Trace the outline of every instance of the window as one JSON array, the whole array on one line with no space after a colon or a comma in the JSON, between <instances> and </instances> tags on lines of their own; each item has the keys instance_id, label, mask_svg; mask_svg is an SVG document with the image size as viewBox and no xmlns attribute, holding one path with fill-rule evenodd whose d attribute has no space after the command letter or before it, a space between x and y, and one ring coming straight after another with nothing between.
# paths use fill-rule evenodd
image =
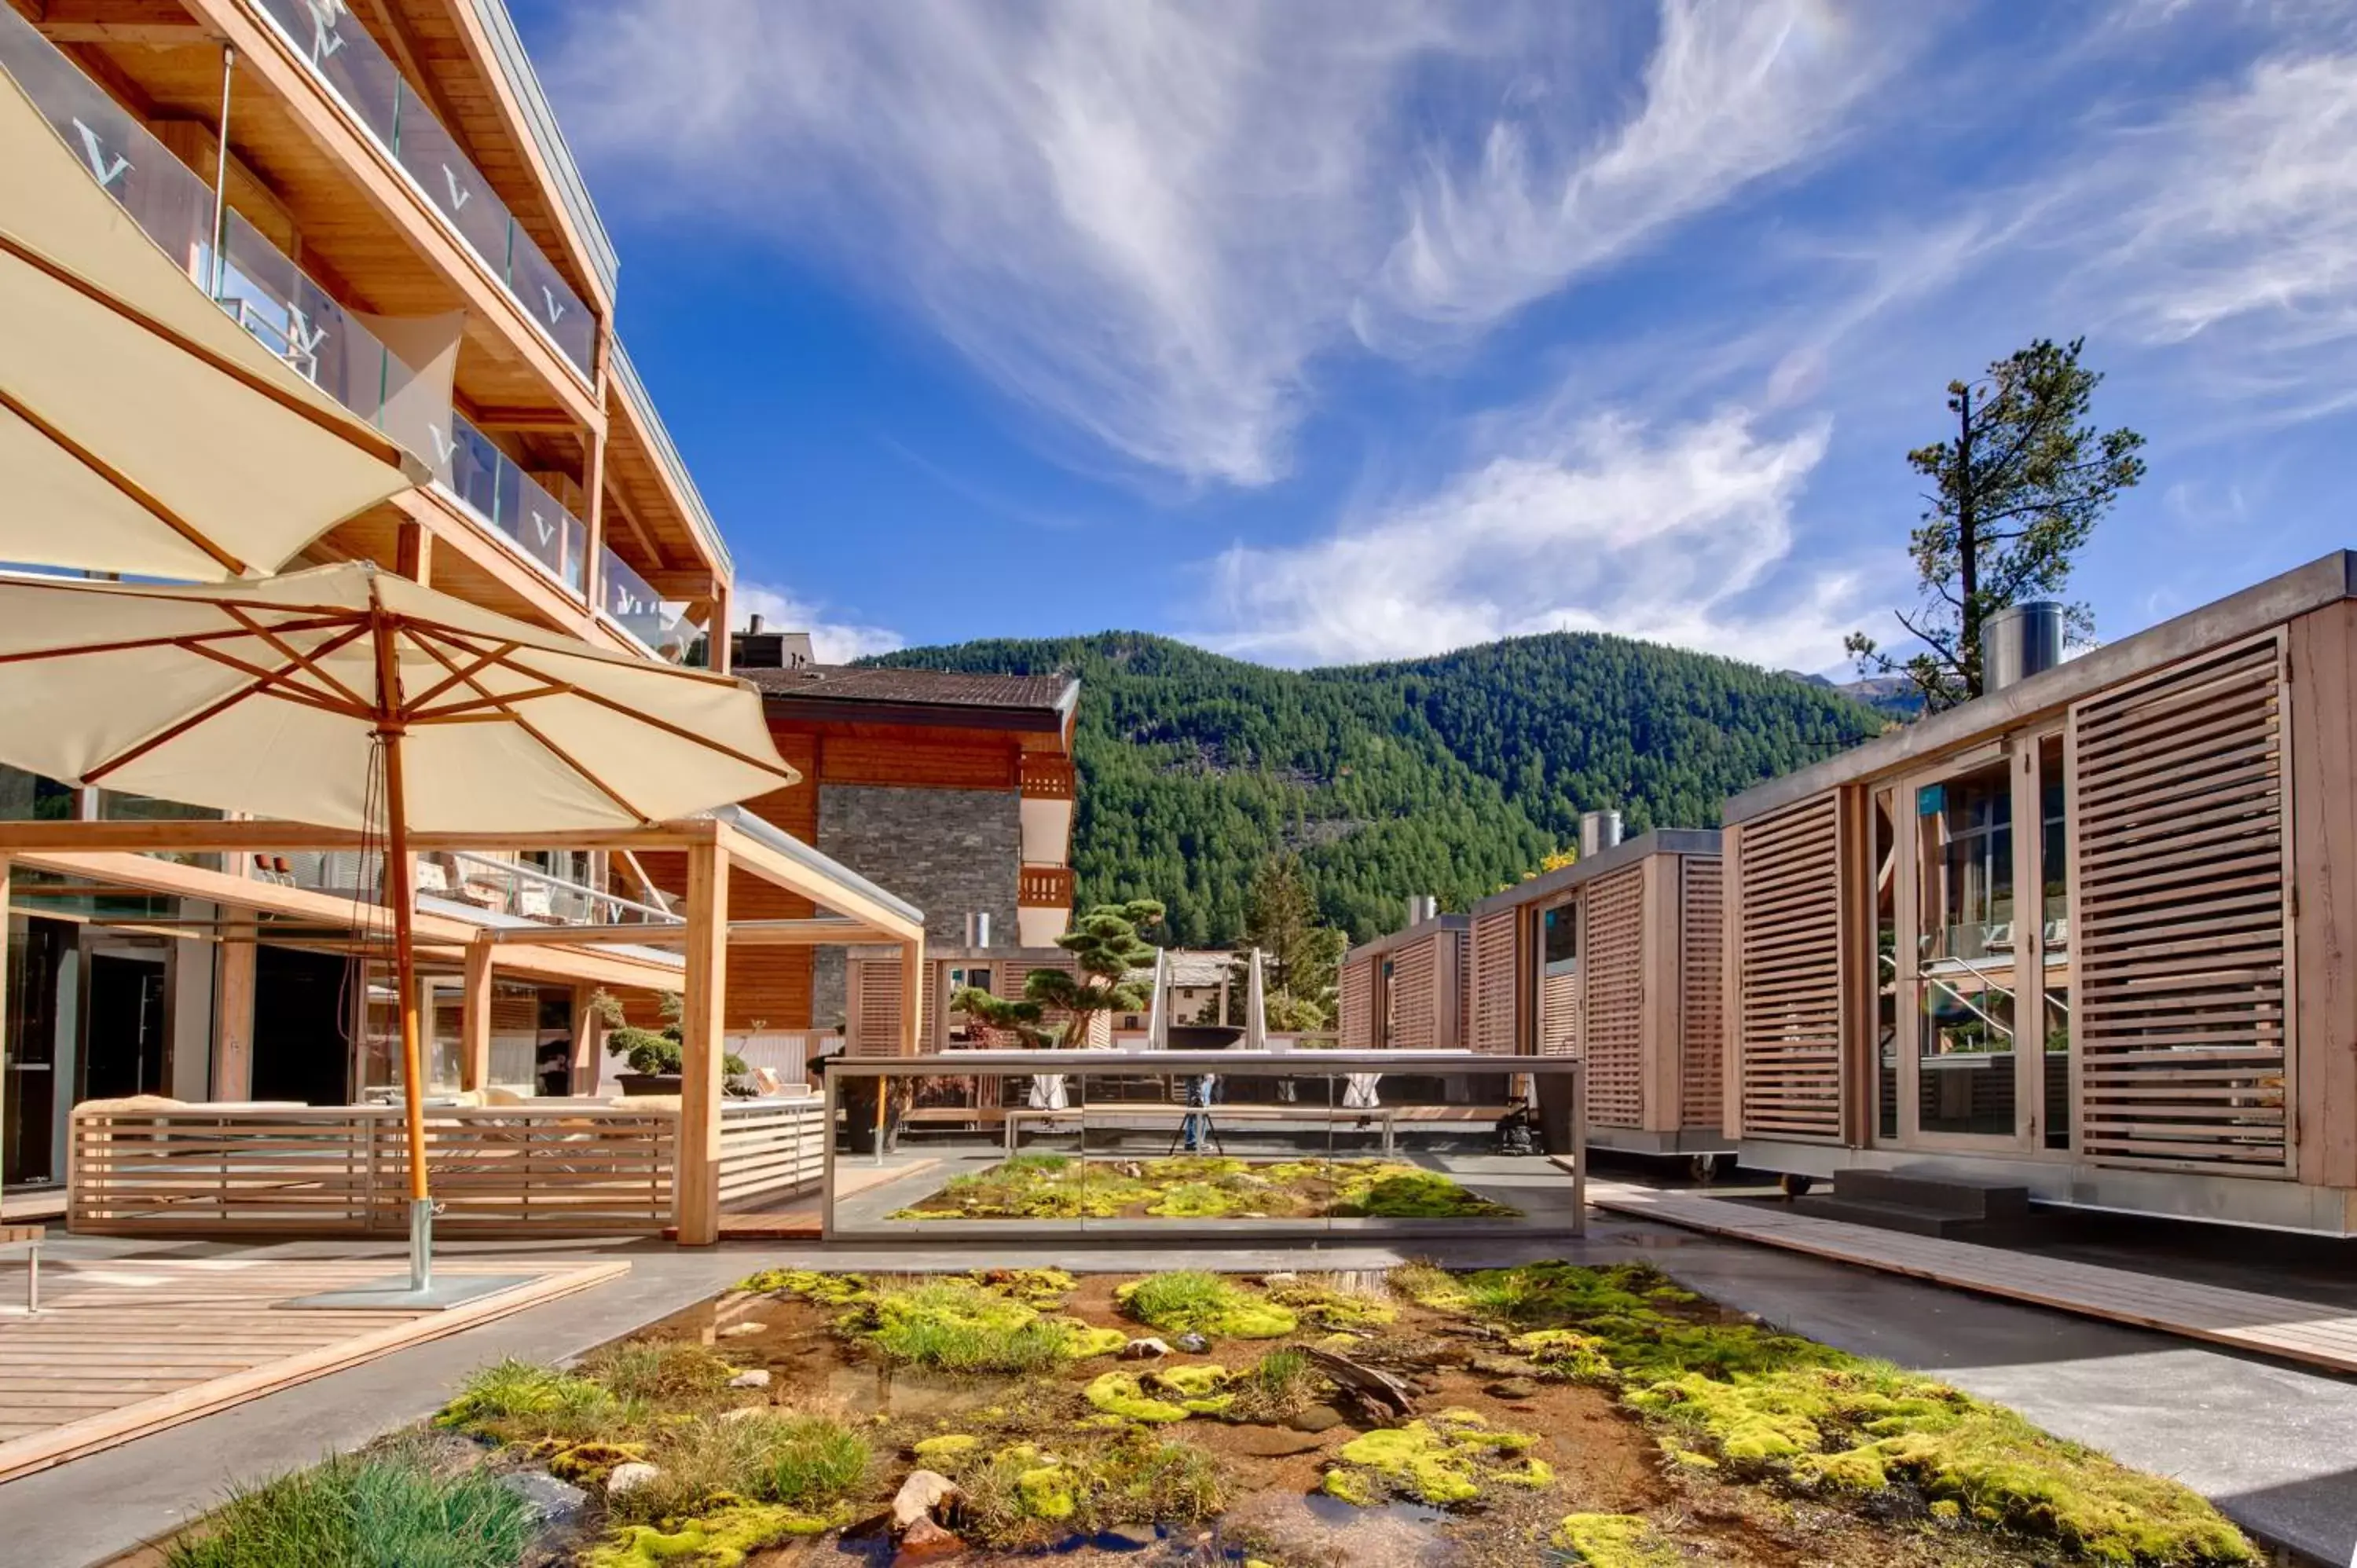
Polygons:
<instances>
[{"instance_id":1,"label":"window","mask_svg":"<svg viewBox=\"0 0 2357 1568\"><path fill-rule=\"evenodd\" d=\"M1994 953L2009 956L2013 944L2014 894L2010 768L2002 760L1971 773L1917 789L1916 807L1922 850L1922 956L1928 962L1944 960L1979 961Z\"/></svg>"},{"instance_id":2,"label":"window","mask_svg":"<svg viewBox=\"0 0 2357 1568\"><path fill-rule=\"evenodd\" d=\"M1578 956L1577 905L1566 904L1545 910L1543 919L1544 972L1550 975L1577 973Z\"/></svg>"}]
</instances>

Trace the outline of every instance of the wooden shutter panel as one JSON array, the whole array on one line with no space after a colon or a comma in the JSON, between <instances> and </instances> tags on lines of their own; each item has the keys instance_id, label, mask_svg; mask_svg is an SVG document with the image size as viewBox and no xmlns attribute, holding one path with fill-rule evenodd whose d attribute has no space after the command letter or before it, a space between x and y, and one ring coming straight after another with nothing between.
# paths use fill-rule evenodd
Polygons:
<instances>
[{"instance_id":1,"label":"wooden shutter panel","mask_svg":"<svg viewBox=\"0 0 2357 1568\"><path fill-rule=\"evenodd\" d=\"M846 960L846 1052L856 1057L897 1056L900 1054L901 967L899 956L877 958L853 956Z\"/></svg>"},{"instance_id":2,"label":"wooden shutter panel","mask_svg":"<svg viewBox=\"0 0 2357 1568\"><path fill-rule=\"evenodd\" d=\"M1739 837L1738 902L1733 937L1739 993L1735 1011L1741 1134L1774 1140L1839 1144L1843 1137L1844 1071L1842 1039L1840 887L1841 804L1839 795L1832 792L1769 818L1744 825Z\"/></svg>"},{"instance_id":3,"label":"wooden shutter panel","mask_svg":"<svg viewBox=\"0 0 2357 1568\"><path fill-rule=\"evenodd\" d=\"M1342 971L1339 1002L1340 1018L1339 1022L1340 1042L1342 1048L1364 1050L1372 1047L1373 960L1361 958L1346 962Z\"/></svg>"},{"instance_id":4,"label":"wooden shutter panel","mask_svg":"<svg viewBox=\"0 0 2357 1568\"><path fill-rule=\"evenodd\" d=\"M1394 1026L1393 1037L1385 1042L1390 1048L1422 1051L1435 1049L1437 984L1435 940L1428 937L1394 950L1393 989Z\"/></svg>"},{"instance_id":5,"label":"wooden shutter panel","mask_svg":"<svg viewBox=\"0 0 2357 1568\"><path fill-rule=\"evenodd\" d=\"M1471 932L1469 1047L1494 1056L1518 1053L1516 993L1521 968L1518 946L1523 911L1512 907L1478 917Z\"/></svg>"},{"instance_id":6,"label":"wooden shutter panel","mask_svg":"<svg viewBox=\"0 0 2357 1568\"><path fill-rule=\"evenodd\" d=\"M1717 1128L1722 1119L1724 1031L1723 991L1723 880L1718 859L1687 855L1680 859L1682 917L1679 983L1683 989L1681 1014L1681 1126L1691 1128Z\"/></svg>"},{"instance_id":7,"label":"wooden shutter panel","mask_svg":"<svg viewBox=\"0 0 2357 1568\"><path fill-rule=\"evenodd\" d=\"M1596 879L1585 891L1581 937L1579 1051L1587 1064L1588 1118L1598 1125L1635 1128L1643 1124L1643 872L1639 865Z\"/></svg>"},{"instance_id":8,"label":"wooden shutter panel","mask_svg":"<svg viewBox=\"0 0 2357 1568\"><path fill-rule=\"evenodd\" d=\"M2289 994L2285 810L2284 643L2275 637L2175 666L2143 682L2075 704L2071 716L2073 1028L2081 1076L2078 1131L2083 1157L2107 1165L2270 1176L2289 1176L2292 1152L2285 1093Z\"/></svg>"}]
</instances>

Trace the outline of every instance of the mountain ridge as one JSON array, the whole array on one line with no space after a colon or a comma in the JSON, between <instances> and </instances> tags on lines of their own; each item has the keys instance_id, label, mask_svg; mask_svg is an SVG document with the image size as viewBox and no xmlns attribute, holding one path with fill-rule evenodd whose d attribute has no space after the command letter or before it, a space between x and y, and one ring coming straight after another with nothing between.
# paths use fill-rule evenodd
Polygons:
<instances>
[{"instance_id":1,"label":"mountain ridge","mask_svg":"<svg viewBox=\"0 0 2357 1568\"><path fill-rule=\"evenodd\" d=\"M1715 827L1726 795L1879 732L1884 718L1839 693L1725 658L1593 632L1539 633L1412 660L1290 671L1234 659L1157 633L1110 631L1078 637L988 639L899 650L861 662L1017 674L1067 671L1082 682L1074 751L1082 780L1072 854L1082 904L1151 896L1169 906L1169 940L1211 946L1237 938L1251 873L1269 853L1297 852L1324 917L1361 940L1396 926L1405 897L1426 892L1459 910L1575 840L1580 810L1619 808L1631 833L1656 826Z\"/></svg>"}]
</instances>

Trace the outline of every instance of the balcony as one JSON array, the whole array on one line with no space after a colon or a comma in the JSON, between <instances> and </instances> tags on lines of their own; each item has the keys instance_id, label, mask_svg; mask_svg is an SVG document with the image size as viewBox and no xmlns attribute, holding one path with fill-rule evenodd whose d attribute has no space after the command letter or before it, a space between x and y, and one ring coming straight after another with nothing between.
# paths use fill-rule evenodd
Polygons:
<instances>
[{"instance_id":1,"label":"balcony","mask_svg":"<svg viewBox=\"0 0 2357 1568\"><path fill-rule=\"evenodd\" d=\"M414 878L419 908L497 924L678 926L682 918L671 911L518 862L463 851L419 854ZM382 855L346 851L253 854L250 875L253 879L371 904L383 902Z\"/></svg>"},{"instance_id":2,"label":"balcony","mask_svg":"<svg viewBox=\"0 0 2357 1568\"><path fill-rule=\"evenodd\" d=\"M1019 868L1017 904L1019 908L1039 908L1069 910L1074 897L1074 874L1069 866L1025 865Z\"/></svg>"},{"instance_id":3,"label":"balcony","mask_svg":"<svg viewBox=\"0 0 2357 1568\"><path fill-rule=\"evenodd\" d=\"M15 11L0 5L0 61L88 171L163 251L250 332L296 371L427 463L440 487L576 598L587 601L587 528L574 514L447 404L447 398L234 210L224 211L218 255L212 235L214 205L211 188Z\"/></svg>"},{"instance_id":4,"label":"balcony","mask_svg":"<svg viewBox=\"0 0 2357 1568\"><path fill-rule=\"evenodd\" d=\"M344 0L247 0L269 21L312 73L369 132L426 201L465 242L587 382L595 383L597 318L518 221L373 38L357 22Z\"/></svg>"}]
</instances>

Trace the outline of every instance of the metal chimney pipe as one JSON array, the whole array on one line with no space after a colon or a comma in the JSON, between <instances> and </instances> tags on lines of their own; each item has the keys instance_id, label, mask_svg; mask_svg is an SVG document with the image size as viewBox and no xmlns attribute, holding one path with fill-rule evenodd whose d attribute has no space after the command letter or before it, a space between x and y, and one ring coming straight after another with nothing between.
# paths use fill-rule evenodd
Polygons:
<instances>
[{"instance_id":1,"label":"metal chimney pipe","mask_svg":"<svg viewBox=\"0 0 2357 1568\"><path fill-rule=\"evenodd\" d=\"M2040 599L2008 607L1992 614L1983 628L1984 691L1989 693L1998 692L2059 664L2062 660L2066 611L2062 603Z\"/></svg>"},{"instance_id":2,"label":"metal chimney pipe","mask_svg":"<svg viewBox=\"0 0 2357 1568\"><path fill-rule=\"evenodd\" d=\"M1582 858L1589 858L1621 843L1623 829L1621 813L1616 810L1585 811L1581 814L1579 854Z\"/></svg>"},{"instance_id":3,"label":"metal chimney pipe","mask_svg":"<svg viewBox=\"0 0 2357 1568\"><path fill-rule=\"evenodd\" d=\"M969 912L965 917L965 945L970 949L987 949L991 944L991 916L986 912Z\"/></svg>"},{"instance_id":4,"label":"metal chimney pipe","mask_svg":"<svg viewBox=\"0 0 2357 1568\"><path fill-rule=\"evenodd\" d=\"M762 615L756 613L749 617L747 629L749 634L758 635L762 631L764 624L764 618Z\"/></svg>"}]
</instances>

